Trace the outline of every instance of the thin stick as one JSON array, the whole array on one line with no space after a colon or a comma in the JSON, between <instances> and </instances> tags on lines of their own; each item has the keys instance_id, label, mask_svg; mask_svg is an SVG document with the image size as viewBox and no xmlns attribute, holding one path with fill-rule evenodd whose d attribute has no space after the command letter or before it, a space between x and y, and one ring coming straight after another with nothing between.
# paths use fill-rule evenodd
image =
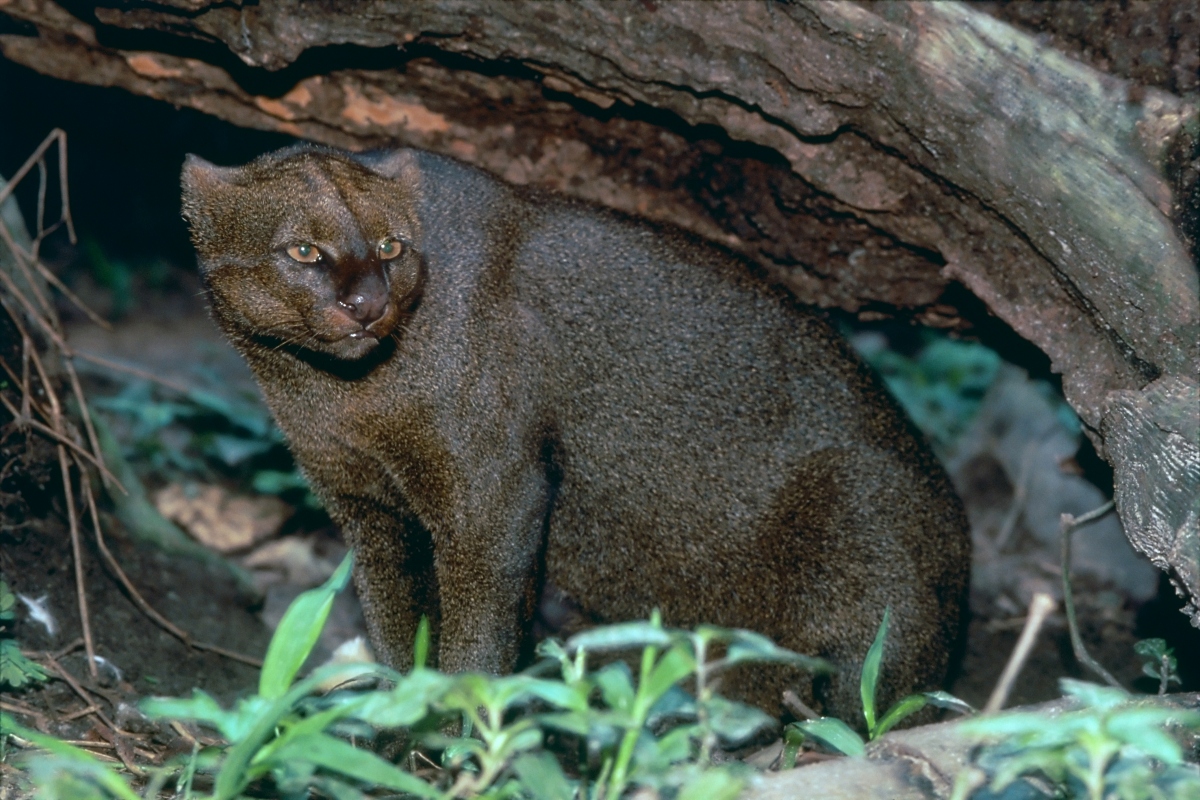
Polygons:
<instances>
[{"instance_id":1,"label":"thin stick","mask_svg":"<svg viewBox=\"0 0 1200 800\"><path fill-rule=\"evenodd\" d=\"M789 689L783 692L782 699L783 705L798 716L801 716L809 720L815 720L820 718L820 715L802 701L793 690Z\"/></svg>"},{"instance_id":2,"label":"thin stick","mask_svg":"<svg viewBox=\"0 0 1200 800\"><path fill-rule=\"evenodd\" d=\"M64 499L67 507L73 555L78 604L86 653L90 672L93 679L99 677L92 637L89 612L85 587L81 542L72 486L65 448L60 443L57 448L64 489ZM82 476L81 483L86 481L86 476Z\"/></svg>"},{"instance_id":3,"label":"thin stick","mask_svg":"<svg viewBox=\"0 0 1200 800\"><path fill-rule=\"evenodd\" d=\"M1103 505L1077 518L1065 513L1061 515L1060 521L1062 541L1062 565L1061 570L1065 611L1073 650L1077 660L1094 674L1113 687L1123 688L1121 684L1100 664L1088 652L1079 632L1070 580L1071 541L1074 531L1086 524L1101 518L1114 508L1114 504L1111 500Z\"/></svg>"},{"instance_id":4,"label":"thin stick","mask_svg":"<svg viewBox=\"0 0 1200 800\"><path fill-rule=\"evenodd\" d=\"M30 390L30 353L31 341L26 335L22 342L22 377L20 383L22 390L22 406L21 413L22 419L31 419L31 409L33 405L32 394Z\"/></svg>"},{"instance_id":5,"label":"thin stick","mask_svg":"<svg viewBox=\"0 0 1200 800\"><path fill-rule=\"evenodd\" d=\"M36 259L40 248L40 244L45 234L45 202L47 186L48 171L46 166L45 159L40 159L37 165L39 176L37 205L36 212L36 224L37 234L32 245L32 255Z\"/></svg>"},{"instance_id":6,"label":"thin stick","mask_svg":"<svg viewBox=\"0 0 1200 800\"><path fill-rule=\"evenodd\" d=\"M65 437L59 434L49 427L31 418L23 418L23 422L39 432L70 449L76 454L82 457L91 463L103 474L107 475L108 479L125 494L129 493L118 480L101 464L96 461L93 455ZM19 412L4 396L0 394L0 402L12 415L17 416Z\"/></svg>"},{"instance_id":7,"label":"thin stick","mask_svg":"<svg viewBox=\"0 0 1200 800\"><path fill-rule=\"evenodd\" d=\"M60 218L66 223L69 241L73 245L77 243L77 238L70 209L68 182L68 161L67 134L64 130L56 128L51 134L58 133L59 157L59 172L61 209Z\"/></svg>"},{"instance_id":8,"label":"thin stick","mask_svg":"<svg viewBox=\"0 0 1200 800\"><path fill-rule=\"evenodd\" d=\"M54 343L62 352L69 355L71 350L61 336L50 323L45 320L33 305L18 288L12 278L4 271L0 270L0 279L11 294L17 298L21 305L25 307L26 312L46 333ZM18 318L10 312L10 317L16 322ZM4 230L3 226L0 226L0 231Z\"/></svg>"},{"instance_id":9,"label":"thin stick","mask_svg":"<svg viewBox=\"0 0 1200 800\"><path fill-rule=\"evenodd\" d=\"M93 322L102 328L109 331L113 330L112 325L91 308L74 293L48 268L39 260L35 260L34 266L42 276L65 296Z\"/></svg>"},{"instance_id":10,"label":"thin stick","mask_svg":"<svg viewBox=\"0 0 1200 800\"><path fill-rule=\"evenodd\" d=\"M33 274L26 263L26 256L24 252L16 243L5 225L0 225L0 239L8 246L14 257L14 261L24 275L30 289L43 309L42 313L49 315L53 313L52 306L47 298L42 293Z\"/></svg>"},{"instance_id":11,"label":"thin stick","mask_svg":"<svg viewBox=\"0 0 1200 800\"><path fill-rule=\"evenodd\" d=\"M55 673L59 675L84 702L89 705L95 705L95 699L88 694L73 676L66 670L51 656L47 654L45 657L48 664ZM111 722L101 710L93 712L97 718L114 732L125 734L118 727Z\"/></svg>"},{"instance_id":12,"label":"thin stick","mask_svg":"<svg viewBox=\"0 0 1200 800\"><path fill-rule=\"evenodd\" d=\"M1055 602L1050 595L1043 593L1036 593L1032 599L1023 631L992 693L982 711L983 714L994 713L1002 708L1010 693L1012 686L1024 665L1031 651L1037 636L1047 616L1055 607Z\"/></svg>"},{"instance_id":13,"label":"thin stick","mask_svg":"<svg viewBox=\"0 0 1200 800\"><path fill-rule=\"evenodd\" d=\"M33 153L9 180L6 186L0 189L0 205L7 199L13 189L37 163L45 152L55 140L61 137L60 152L60 158L65 157L65 132L61 129L53 129Z\"/></svg>"},{"instance_id":14,"label":"thin stick","mask_svg":"<svg viewBox=\"0 0 1200 800\"><path fill-rule=\"evenodd\" d=\"M101 710L99 707L93 704L59 718L59 722L72 721L78 718Z\"/></svg>"},{"instance_id":15,"label":"thin stick","mask_svg":"<svg viewBox=\"0 0 1200 800\"><path fill-rule=\"evenodd\" d=\"M171 389L182 394L189 394L192 390L189 386L156 375L137 367L110 360L106 358L82 351L76 351L72 354L72 358L78 358L89 361L112 370L129 374Z\"/></svg>"},{"instance_id":16,"label":"thin stick","mask_svg":"<svg viewBox=\"0 0 1200 800\"><path fill-rule=\"evenodd\" d=\"M106 467L103 455L93 423L89 408L76 370L71 358L64 358L63 363L69 377L73 392L76 398L96 463L102 467ZM111 485L103 473L108 471L105 469L100 475L106 489L111 489Z\"/></svg>"},{"instance_id":17,"label":"thin stick","mask_svg":"<svg viewBox=\"0 0 1200 800\"><path fill-rule=\"evenodd\" d=\"M154 622L188 647L208 651L261 669L263 661L215 646L196 641L185 631L175 625L150 605L128 577L107 546L99 522L93 493L89 484L85 483L83 489L92 521L97 545L104 559L137 607Z\"/></svg>"}]
</instances>

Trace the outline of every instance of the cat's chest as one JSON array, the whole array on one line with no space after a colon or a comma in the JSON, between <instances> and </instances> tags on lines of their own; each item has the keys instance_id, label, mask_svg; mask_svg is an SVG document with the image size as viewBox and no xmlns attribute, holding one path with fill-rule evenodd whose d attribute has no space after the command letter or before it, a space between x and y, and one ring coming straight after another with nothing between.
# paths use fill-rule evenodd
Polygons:
<instances>
[{"instance_id":1,"label":"cat's chest","mask_svg":"<svg viewBox=\"0 0 1200 800\"><path fill-rule=\"evenodd\" d=\"M263 388L272 411L293 449L304 458L325 460L338 459L386 458L396 419L403 417L406 409L414 404L414 399L393 376L381 375L366 379L345 381L326 376L310 376L303 383L291 382L274 385L264 381Z\"/></svg>"}]
</instances>

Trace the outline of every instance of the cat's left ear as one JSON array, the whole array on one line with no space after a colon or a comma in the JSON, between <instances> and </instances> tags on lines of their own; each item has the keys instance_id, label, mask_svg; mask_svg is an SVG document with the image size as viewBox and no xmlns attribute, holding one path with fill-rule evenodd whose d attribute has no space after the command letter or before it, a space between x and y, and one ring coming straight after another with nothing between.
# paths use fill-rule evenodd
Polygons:
<instances>
[{"instance_id":1,"label":"cat's left ear","mask_svg":"<svg viewBox=\"0 0 1200 800\"><path fill-rule=\"evenodd\" d=\"M417 163L416 153L410 149L397 149L395 150L380 150L351 155L354 159L371 171L384 177L398 181L416 192L420 186L420 169Z\"/></svg>"}]
</instances>

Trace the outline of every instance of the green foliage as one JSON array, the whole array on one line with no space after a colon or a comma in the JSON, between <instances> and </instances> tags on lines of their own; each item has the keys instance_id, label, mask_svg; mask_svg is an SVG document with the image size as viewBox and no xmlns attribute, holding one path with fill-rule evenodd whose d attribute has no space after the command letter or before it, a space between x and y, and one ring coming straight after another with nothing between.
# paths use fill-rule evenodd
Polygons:
<instances>
[{"instance_id":1,"label":"green foliage","mask_svg":"<svg viewBox=\"0 0 1200 800\"><path fill-rule=\"evenodd\" d=\"M1075 699L1074 709L1053 715L1035 712L1019 712L977 718L963 724L963 733L989 742L977 761L990 777L988 784L991 792L1001 792L1021 776L1041 774L1065 789L1067 796L1099 800L1182 799L1200 797L1200 772L1194 764L1184 764L1184 750L1170 730L1200 734L1200 712L1164 707L1160 702L1140 700L1119 689L1064 678L1060 682L1063 693ZM966 798L967 789L960 785L955 800Z\"/></svg>"},{"instance_id":2,"label":"green foliage","mask_svg":"<svg viewBox=\"0 0 1200 800\"><path fill-rule=\"evenodd\" d=\"M188 699L149 698L141 706L150 717L194 720L215 728L230 743L174 762L175 785L189 785L194 770L213 774L213 800L243 797L254 782L269 779L283 798L302 798L314 792L336 798L363 798L373 788L426 799L457 797L563 799L617 798L639 786L679 800L734 799L742 787L744 765L711 765L708 758L717 743L741 743L773 721L759 710L721 697L712 690L715 677L736 664L759 661L790 664L819 672L830 669L824 662L790 652L749 631L703 626L693 632L665 629L657 618L587 631L563 644L548 640L539 649L545 661L527 673L499 677L477 674L445 675L425 667L430 645L428 622L422 621L414 645L414 669L402 675L375 664L331 664L296 680L329 613L333 597L349 581L350 557L324 585L300 595L288 609L268 648L257 693L226 709L199 689ZM137 796L119 774L72 746L16 728L8 728L50 751L30 763L41 796L49 798L132 798ZM432 781L406 771L368 750L355 748L348 738L369 739L379 729L404 729L411 744L440 753L444 771ZM641 650L637 677L624 661L613 661L591 672L588 656ZM564 740L598 756L597 769L564 758ZM677 686L689 677L696 683L695 698ZM550 732L558 743L556 751L546 745Z\"/></svg>"},{"instance_id":3,"label":"green foliage","mask_svg":"<svg viewBox=\"0 0 1200 800\"><path fill-rule=\"evenodd\" d=\"M20 726L7 714L0 712L0 732L17 736L42 748L47 753L30 761L30 776L38 790L35 796L65 800L89 800L103 798L117 798L121 800L141 800L124 778L85 750Z\"/></svg>"},{"instance_id":4,"label":"green foliage","mask_svg":"<svg viewBox=\"0 0 1200 800\"><path fill-rule=\"evenodd\" d=\"M49 675L40 665L32 661L22 654L16 641L10 638L0 638L0 685L13 689L22 689L30 684L48 680ZM15 618L16 597L4 581L0 579L0 628L6 628Z\"/></svg>"},{"instance_id":5,"label":"green foliage","mask_svg":"<svg viewBox=\"0 0 1200 800\"><path fill-rule=\"evenodd\" d=\"M320 504L295 466L284 439L268 412L255 398L195 389L182 396L160 397L160 390L145 380L130 380L117 395L94 400L93 407L121 417L125 422L126 457L150 470L163 474L196 476L210 481L220 478L232 479L252 487L256 492L283 496L301 506L316 509Z\"/></svg>"},{"instance_id":6,"label":"green foliage","mask_svg":"<svg viewBox=\"0 0 1200 800\"><path fill-rule=\"evenodd\" d=\"M1177 673L1177 660L1174 655L1173 648L1168 647L1166 641L1160 638L1152 638L1138 641L1134 645L1134 652L1144 660L1142 673L1160 682L1160 686L1167 687L1171 683L1182 683Z\"/></svg>"},{"instance_id":7,"label":"green foliage","mask_svg":"<svg viewBox=\"0 0 1200 800\"><path fill-rule=\"evenodd\" d=\"M946 335L927 330L922 332L923 345L911 358L888 348L883 337L870 335L853 337L860 354L883 378L888 388L914 422L936 446L945 447L962 433L979 408L983 397L995 378L1000 365L1000 358L995 352L981 344L950 339Z\"/></svg>"},{"instance_id":8,"label":"green foliage","mask_svg":"<svg viewBox=\"0 0 1200 800\"><path fill-rule=\"evenodd\" d=\"M133 290L135 270L132 265L123 260L111 258L104 252L98 241L90 237L84 237L81 243L81 250L86 259L92 277L98 285L109 290L112 298L112 314L117 317L124 316L130 309L135 295Z\"/></svg>"},{"instance_id":9,"label":"green foliage","mask_svg":"<svg viewBox=\"0 0 1200 800\"><path fill-rule=\"evenodd\" d=\"M860 681L864 719L870 740L874 740L905 719L928 705L949 709L962 713L969 713L973 711L970 705L946 692L936 691L909 695L894 704L883 717L877 719L876 706L876 693L882 669L883 654L890 622L890 606L885 609L879 628L864 660ZM807 736L835 751L850 756L862 756L865 752L865 742L858 732L841 720L828 717L789 724L785 743L784 766L793 764L803 737Z\"/></svg>"}]
</instances>

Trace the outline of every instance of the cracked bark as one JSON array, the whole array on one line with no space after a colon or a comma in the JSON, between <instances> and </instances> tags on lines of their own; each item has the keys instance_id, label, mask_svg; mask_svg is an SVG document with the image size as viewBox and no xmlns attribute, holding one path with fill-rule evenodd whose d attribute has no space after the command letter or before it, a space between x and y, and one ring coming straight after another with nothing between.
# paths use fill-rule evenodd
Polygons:
<instances>
[{"instance_id":1,"label":"cracked bark","mask_svg":"<svg viewBox=\"0 0 1200 800\"><path fill-rule=\"evenodd\" d=\"M750 256L807 302L869 315L904 313L931 324L959 325L981 315L959 286L1048 355L1097 450L1115 466L1117 507L1131 540L1194 598L1198 593L1197 546L1200 290L1184 234L1176 224L1186 199L1175 195L1166 165L1195 162L1200 118L1195 102L1098 72L971 8L949 3L592 2L561 3L452 0L434 5L383 0L329 5L280 0L252 5L186 0L105 9L38 0L0 0L0 49L7 58L59 78L126 89L235 122L351 149L400 144L449 153L519 183L533 183L684 227Z\"/></svg>"}]
</instances>

